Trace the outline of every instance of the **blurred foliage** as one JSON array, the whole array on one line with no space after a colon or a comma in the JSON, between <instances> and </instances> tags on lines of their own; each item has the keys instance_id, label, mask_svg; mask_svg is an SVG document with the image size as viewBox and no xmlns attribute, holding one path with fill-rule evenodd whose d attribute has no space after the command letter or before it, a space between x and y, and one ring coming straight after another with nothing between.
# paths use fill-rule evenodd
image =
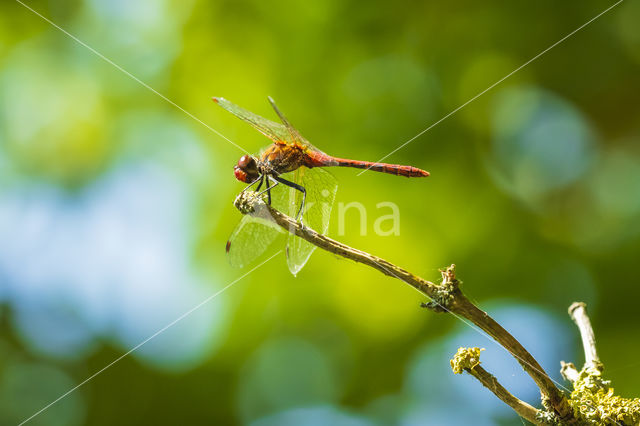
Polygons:
<instances>
[{"instance_id":1,"label":"blurred foliage","mask_svg":"<svg viewBox=\"0 0 640 426\"><path fill-rule=\"evenodd\" d=\"M250 152L257 151L269 141L210 102L211 96L223 96L263 116L273 117L265 97L270 94L307 139L323 150L341 157L378 160L606 8L602 2L373 2L339 1L303 2L138 0L39 0L26 3L109 59L104 60L15 1L0 3L0 322L0 424L18 423L206 300L205 304L32 420L31 425L167 424L342 425L517 424L512 412L478 385L450 373L447 358L459 346L484 346L483 363L514 393L536 405L536 387L496 347L452 318L419 310L420 296L409 288L366 268L317 251L297 278L293 278L282 254L211 300L212 296L246 272L230 269L224 257L224 242L240 218L231 201L242 187L231 173L241 151L208 129L208 125ZM575 300L588 302L606 372L620 395L640 395L638 289L633 269L640 253L640 163L639 126L640 1L628 0L389 157L390 162L411 164L432 172L425 181L343 169L332 171L340 183L337 203L360 202L367 210L366 235L360 235L360 218L355 210L347 211L344 242L379 255L430 279L438 279L437 268L455 262L467 294L503 321L558 381L560 359L579 359L579 346L565 308ZM383 213L377 203L396 202L401 212L400 235L375 236L372 223ZM334 219L329 234L338 235Z\"/></svg>"}]
</instances>

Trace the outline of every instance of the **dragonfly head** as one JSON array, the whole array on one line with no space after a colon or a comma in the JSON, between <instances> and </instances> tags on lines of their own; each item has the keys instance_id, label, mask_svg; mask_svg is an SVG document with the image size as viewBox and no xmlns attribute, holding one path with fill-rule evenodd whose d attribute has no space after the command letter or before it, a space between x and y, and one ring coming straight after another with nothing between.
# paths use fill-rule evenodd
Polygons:
<instances>
[{"instance_id":1,"label":"dragonfly head","mask_svg":"<svg viewBox=\"0 0 640 426\"><path fill-rule=\"evenodd\" d=\"M257 180L260 176L257 162L255 158L249 155L244 155L239 159L238 163L234 167L234 174L237 180L246 183L251 183Z\"/></svg>"}]
</instances>

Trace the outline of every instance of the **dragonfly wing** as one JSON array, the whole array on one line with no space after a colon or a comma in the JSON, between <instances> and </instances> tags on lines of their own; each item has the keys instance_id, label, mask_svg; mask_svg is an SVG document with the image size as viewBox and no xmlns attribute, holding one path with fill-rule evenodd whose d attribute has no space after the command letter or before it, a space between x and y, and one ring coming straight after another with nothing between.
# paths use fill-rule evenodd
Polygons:
<instances>
[{"instance_id":1,"label":"dragonfly wing","mask_svg":"<svg viewBox=\"0 0 640 426\"><path fill-rule=\"evenodd\" d=\"M307 192L305 207L302 218L304 225L324 234L327 232L331 213L337 190L337 181L330 173L320 168L312 168L300 167L294 174L294 181L304 187ZM303 239L289 233L287 248L287 263L292 274L296 275L306 263L316 247ZM292 188L287 188L289 192L288 214L293 217L302 202L302 193Z\"/></svg>"},{"instance_id":2,"label":"dragonfly wing","mask_svg":"<svg viewBox=\"0 0 640 426\"><path fill-rule=\"evenodd\" d=\"M213 98L216 103L229 112L252 125L257 130L275 142L292 142L289 130L282 124L274 122L251 112L223 98Z\"/></svg>"},{"instance_id":3,"label":"dragonfly wing","mask_svg":"<svg viewBox=\"0 0 640 426\"><path fill-rule=\"evenodd\" d=\"M226 250L228 259L231 265L235 267L242 267L246 266L261 255L271 244L279 234L283 232L281 228L269 221L251 216L245 215L234 230L227 243Z\"/></svg>"},{"instance_id":4,"label":"dragonfly wing","mask_svg":"<svg viewBox=\"0 0 640 426\"><path fill-rule=\"evenodd\" d=\"M279 109L272 98L268 96L268 99L274 110L283 124L289 136L288 143L293 142L304 147L307 147L318 152L323 153L319 149L314 146L300 134L300 133L289 121L286 117Z\"/></svg>"},{"instance_id":5,"label":"dragonfly wing","mask_svg":"<svg viewBox=\"0 0 640 426\"><path fill-rule=\"evenodd\" d=\"M291 140L300 143L304 145L309 145L309 143L304 139L296 128L291 124L283 113L279 109L272 98L268 97L269 102L288 132L290 136Z\"/></svg>"},{"instance_id":6,"label":"dragonfly wing","mask_svg":"<svg viewBox=\"0 0 640 426\"><path fill-rule=\"evenodd\" d=\"M302 136L296 128L292 126L275 104L271 98L268 98L270 102L283 124L274 122L251 112L223 98L217 97L213 100L223 108L236 116L252 125L255 129L275 142L282 142L291 145L297 144L321 152Z\"/></svg>"}]
</instances>

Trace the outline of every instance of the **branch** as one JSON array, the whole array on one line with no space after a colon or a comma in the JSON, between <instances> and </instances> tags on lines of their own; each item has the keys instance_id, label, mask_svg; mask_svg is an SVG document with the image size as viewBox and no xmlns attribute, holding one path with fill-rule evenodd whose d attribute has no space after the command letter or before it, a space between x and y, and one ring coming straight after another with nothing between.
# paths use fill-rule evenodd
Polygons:
<instances>
[{"instance_id":1,"label":"branch","mask_svg":"<svg viewBox=\"0 0 640 426\"><path fill-rule=\"evenodd\" d=\"M273 222L289 232L329 252L369 266L387 275L405 282L432 299L430 303L423 305L439 312L447 311L469 320L488 334L509 351L541 390L543 397L543 404L551 409L562 421L569 422L573 421L573 412L562 392L558 388L532 355L510 334L499 324L485 312L481 310L465 297L459 287L459 282L455 277L455 264L442 271L443 284L437 285L383 259L339 242L306 227L266 204L261 196L254 192L246 191L238 195L234 204L242 214L246 214Z\"/></svg>"},{"instance_id":2,"label":"branch","mask_svg":"<svg viewBox=\"0 0 640 426\"><path fill-rule=\"evenodd\" d=\"M573 390L568 403L574 408L575 416L582 424L595 425L640 425L640 398L629 399L615 395L610 381L604 379L603 374L604 367L597 354L594 334L591 324L586 312L586 305L580 301L570 305L569 314L579 328L585 354L585 364L580 371L571 363L562 362L561 374L573 383Z\"/></svg>"},{"instance_id":3,"label":"branch","mask_svg":"<svg viewBox=\"0 0 640 426\"><path fill-rule=\"evenodd\" d=\"M567 380L574 383L578 380L579 376L579 372L573 363L569 362L568 364L563 361L561 361L561 375Z\"/></svg>"},{"instance_id":4,"label":"branch","mask_svg":"<svg viewBox=\"0 0 640 426\"><path fill-rule=\"evenodd\" d=\"M497 378L480 366L480 352L485 349L473 348L459 348L451 362L451 366L455 374L462 374L462 372L467 372L481 382L482 385L488 389L501 400L508 405L521 417L535 424L540 424L540 410L521 400L514 396L498 382Z\"/></svg>"},{"instance_id":5,"label":"branch","mask_svg":"<svg viewBox=\"0 0 640 426\"><path fill-rule=\"evenodd\" d=\"M589 368L602 369L602 365L597 354L594 333L588 316L586 312L586 304L582 302L574 302L569 308L569 314L578 327L581 337L585 354L585 368Z\"/></svg>"}]
</instances>

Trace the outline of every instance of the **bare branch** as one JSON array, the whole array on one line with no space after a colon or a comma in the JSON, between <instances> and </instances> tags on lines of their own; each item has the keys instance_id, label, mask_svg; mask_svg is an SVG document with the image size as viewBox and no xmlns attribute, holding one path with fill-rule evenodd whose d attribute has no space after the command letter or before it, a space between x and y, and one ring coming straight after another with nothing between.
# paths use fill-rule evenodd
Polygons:
<instances>
[{"instance_id":1,"label":"bare branch","mask_svg":"<svg viewBox=\"0 0 640 426\"><path fill-rule=\"evenodd\" d=\"M272 221L287 231L325 250L335 254L369 266L387 275L405 282L433 300L425 306L453 313L473 323L489 335L510 352L540 389L543 395L543 404L553 410L560 420L570 423L573 419L573 412L565 397L532 355L510 334L499 324L485 312L481 310L465 297L459 288L459 282L455 277L455 266L453 265L442 272L443 280L442 285L437 285L411 273L381 258L343 244L302 225L286 215L265 204L264 200L254 192L245 191L237 197L234 204L241 213Z\"/></svg>"},{"instance_id":2,"label":"bare branch","mask_svg":"<svg viewBox=\"0 0 640 426\"><path fill-rule=\"evenodd\" d=\"M585 356L585 367L588 368L602 369L602 365L597 354L594 332L586 311L586 304L582 302L574 302L569 308L569 314L578 327L579 329L583 345Z\"/></svg>"},{"instance_id":3,"label":"bare branch","mask_svg":"<svg viewBox=\"0 0 640 426\"><path fill-rule=\"evenodd\" d=\"M537 425L542 424L540 421L540 410L521 400L516 397L500 384L497 378L484 369L480 364L480 352L485 349L473 348L459 348L457 353L451 361L452 370L456 374L462 374L463 371L468 373L477 379L482 385L488 389L501 400L512 408L518 415L532 423Z\"/></svg>"}]
</instances>

